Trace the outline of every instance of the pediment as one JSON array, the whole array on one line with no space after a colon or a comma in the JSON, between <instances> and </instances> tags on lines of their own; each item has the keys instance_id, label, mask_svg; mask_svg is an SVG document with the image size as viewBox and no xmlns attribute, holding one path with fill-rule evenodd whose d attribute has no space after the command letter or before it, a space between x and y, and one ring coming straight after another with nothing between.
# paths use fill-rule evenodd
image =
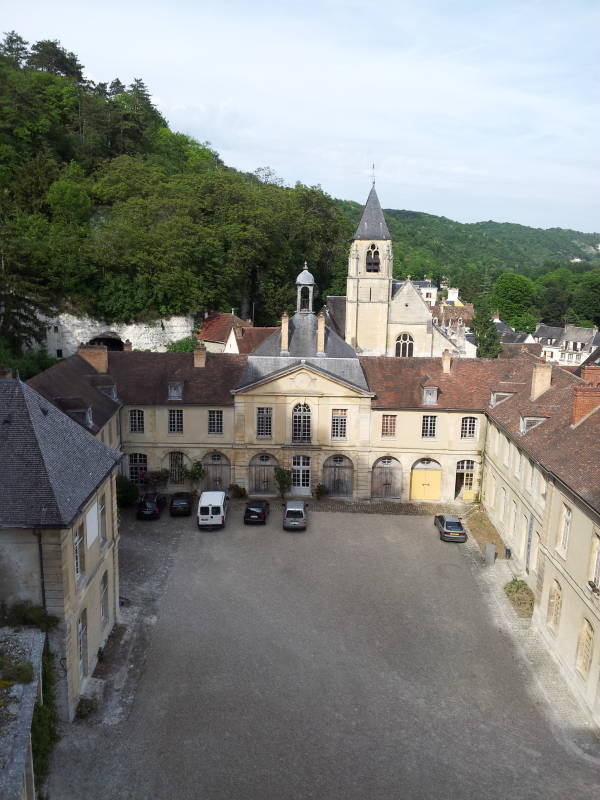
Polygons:
<instances>
[{"instance_id":1,"label":"pediment","mask_svg":"<svg viewBox=\"0 0 600 800\"><path fill-rule=\"evenodd\" d=\"M293 395L318 396L359 397L372 396L372 393L344 381L332 375L327 374L309 364L305 364L277 373L263 377L250 385L233 390L233 394L266 395Z\"/></svg>"}]
</instances>

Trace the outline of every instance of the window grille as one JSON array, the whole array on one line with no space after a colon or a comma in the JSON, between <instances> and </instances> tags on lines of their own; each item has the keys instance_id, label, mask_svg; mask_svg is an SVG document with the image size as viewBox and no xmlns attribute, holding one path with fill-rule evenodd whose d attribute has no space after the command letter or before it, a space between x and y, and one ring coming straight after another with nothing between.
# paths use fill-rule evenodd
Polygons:
<instances>
[{"instance_id":1,"label":"window grille","mask_svg":"<svg viewBox=\"0 0 600 800\"><path fill-rule=\"evenodd\" d=\"M257 407L257 438L271 438L272 434L272 408L268 407Z\"/></svg>"},{"instance_id":2,"label":"window grille","mask_svg":"<svg viewBox=\"0 0 600 800\"><path fill-rule=\"evenodd\" d=\"M185 479L184 460L184 455L180 452L171 452L169 455L169 481L173 484L183 484Z\"/></svg>"},{"instance_id":3,"label":"window grille","mask_svg":"<svg viewBox=\"0 0 600 800\"><path fill-rule=\"evenodd\" d=\"M135 409L129 411L130 433L144 433L144 410Z\"/></svg>"},{"instance_id":4,"label":"window grille","mask_svg":"<svg viewBox=\"0 0 600 800\"><path fill-rule=\"evenodd\" d=\"M223 434L223 410L209 410L208 415L208 434Z\"/></svg>"},{"instance_id":5,"label":"window grille","mask_svg":"<svg viewBox=\"0 0 600 800\"><path fill-rule=\"evenodd\" d=\"M101 601L100 605L101 611L101 620L104 626L108 623L109 617L109 607L108 584L108 572L105 572L102 578L101 585Z\"/></svg>"},{"instance_id":6,"label":"window grille","mask_svg":"<svg viewBox=\"0 0 600 800\"><path fill-rule=\"evenodd\" d=\"M412 337L409 333L403 333L396 339L396 344L395 353L396 357L413 357L414 341Z\"/></svg>"},{"instance_id":7,"label":"window grille","mask_svg":"<svg viewBox=\"0 0 600 800\"><path fill-rule=\"evenodd\" d=\"M80 524L74 533L73 545L74 551L74 569L76 581L79 581L83 576L85 572L84 534L84 526Z\"/></svg>"},{"instance_id":8,"label":"window grille","mask_svg":"<svg viewBox=\"0 0 600 800\"><path fill-rule=\"evenodd\" d=\"M183 409L169 409L168 428L168 433L183 433Z\"/></svg>"},{"instance_id":9,"label":"window grille","mask_svg":"<svg viewBox=\"0 0 600 800\"><path fill-rule=\"evenodd\" d=\"M347 431L347 409L332 409L331 437L333 439L346 439Z\"/></svg>"},{"instance_id":10,"label":"window grille","mask_svg":"<svg viewBox=\"0 0 600 800\"><path fill-rule=\"evenodd\" d=\"M588 676L592 660L594 636L593 627L587 619L584 619L578 642L576 657L576 667L578 671L584 678Z\"/></svg>"},{"instance_id":11,"label":"window grille","mask_svg":"<svg viewBox=\"0 0 600 800\"><path fill-rule=\"evenodd\" d=\"M99 518L100 538L102 543L105 543L107 540L107 529L106 506L106 494L101 494L99 502Z\"/></svg>"},{"instance_id":12,"label":"window grille","mask_svg":"<svg viewBox=\"0 0 600 800\"><path fill-rule=\"evenodd\" d=\"M424 415L422 419L422 438L435 438L436 434L437 416Z\"/></svg>"},{"instance_id":13,"label":"window grille","mask_svg":"<svg viewBox=\"0 0 600 800\"><path fill-rule=\"evenodd\" d=\"M382 415L382 437L391 437L395 436L396 430L396 415Z\"/></svg>"},{"instance_id":14,"label":"window grille","mask_svg":"<svg viewBox=\"0 0 600 800\"><path fill-rule=\"evenodd\" d=\"M475 438L476 430L476 417L467 416L462 418L461 425L461 438L465 439L468 438Z\"/></svg>"},{"instance_id":15,"label":"window grille","mask_svg":"<svg viewBox=\"0 0 600 800\"><path fill-rule=\"evenodd\" d=\"M311 439L311 410L307 403L299 403L294 406L292 417L292 441L295 443L310 443Z\"/></svg>"},{"instance_id":16,"label":"window grille","mask_svg":"<svg viewBox=\"0 0 600 800\"><path fill-rule=\"evenodd\" d=\"M129 454L129 476L131 481L136 484L139 484L143 482L145 474L148 469L148 464L147 455L139 453Z\"/></svg>"},{"instance_id":17,"label":"window grille","mask_svg":"<svg viewBox=\"0 0 600 800\"><path fill-rule=\"evenodd\" d=\"M88 654L87 631L87 612L85 609L79 617L77 629L78 643L78 649L80 673L80 677L82 678L86 676L88 671Z\"/></svg>"}]
</instances>

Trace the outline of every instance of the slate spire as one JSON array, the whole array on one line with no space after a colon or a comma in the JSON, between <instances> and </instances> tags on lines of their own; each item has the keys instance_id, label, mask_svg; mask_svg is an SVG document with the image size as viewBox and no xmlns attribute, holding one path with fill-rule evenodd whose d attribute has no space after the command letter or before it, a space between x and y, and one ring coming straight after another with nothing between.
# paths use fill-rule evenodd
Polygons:
<instances>
[{"instance_id":1,"label":"slate spire","mask_svg":"<svg viewBox=\"0 0 600 800\"><path fill-rule=\"evenodd\" d=\"M391 240L391 236L388 229L373 182L359 225L353 238L363 240Z\"/></svg>"}]
</instances>

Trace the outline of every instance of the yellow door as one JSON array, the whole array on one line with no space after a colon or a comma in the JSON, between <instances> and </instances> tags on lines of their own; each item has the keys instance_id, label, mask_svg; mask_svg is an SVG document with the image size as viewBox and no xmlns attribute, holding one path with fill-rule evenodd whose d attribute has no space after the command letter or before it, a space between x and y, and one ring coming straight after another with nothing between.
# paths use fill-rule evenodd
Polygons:
<instances>
[{"instance_id":1,"label":"yellow door","mask_svg":"<svg viewBox=\"0 0 600 800\"><path fill-rule=\"evenodd\" d=\"M441 495L441 470L425 470L413 469L411 477L411 499L416 500L439 500Z\"/></svg>"}]
</instances>

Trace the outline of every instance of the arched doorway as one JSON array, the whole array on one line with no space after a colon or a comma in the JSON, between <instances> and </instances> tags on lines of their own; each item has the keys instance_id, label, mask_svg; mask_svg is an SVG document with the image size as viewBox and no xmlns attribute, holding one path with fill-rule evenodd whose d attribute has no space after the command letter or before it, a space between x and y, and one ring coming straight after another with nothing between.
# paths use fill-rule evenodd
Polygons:
<instances>
[{"instance_id":1,"label":"arched doorway","mask_svg":"<svg viewBox=\"0 0 600 800\"><path fill-rule=\"evenodd\" d=\"M422 458L413 465L411 473L411 485L410 500L436 501L441 499L441 465L436 461L429 458Z\"/></svg>"},{"instance_id":2,"label":"arched doorway","mask_svg":"<svg viewBox=\"0 0 600 800\"><path fill-rule=\"evenodd\" d=\"M371 496L375 498L399 498L401 495L401 479L402 473L401 466L398 460L391 457L387 456L379 459L375 462L372 469Z\"/></svg>"},{"instance_id":3,"label":"arched doorway","mask_svg":"<svg viewBox=\"0 0 600 800\"><path fill-rule=\"evenodd\" d=\"M230 484L230 463L227 457L219 452L214 451L205 455L202 462L206 472L203 482L204 486L204 490L211 491L216 490L227 491Z\"/></svg>"},{"instance_id":4,"label":"arched doorway","mask_svg":"<svg viewBox=\"0 0 600 800\"><path fill-rule=\"evenodd\" d=\"M102 345L106 346L108 350L119 351L123 351L124 347L123 342L117 333L107 331L93 338L89 342L90 345Z\"/></svg>"},{"instance_id":5,"label":"arched doorway","mask_svg":"<svg viewBox=\"0 0 600 800\"><path fill-rule=\"evenodd\" d=\"M475 464L474 460L469 459L465 459L458 462L456 469L455 492L455 499L462 497L463 500L470 501L474 499L474 476Z\"/></svg>"},{"instance_id":6,"label":"arched doorway","mask_svg":"<svg viewBox=\"0 0 600 800\"><path fill-rule=\"evenodd\" d=\"M326 459L323 466L322 482L327 488L330 496L347 497L351 497L353 489L353 465L351 460L345 456L341 455L333 455Z\"/></svg>"},{"instance_id":7,"label":"arched doorway","mask_svg":"<svg viewBox=\"0 0 600 800\"><path fill-rule=\"evenodd\" d=\"M277 488L275 480L275 468L278 464L277 460L269 454L265 453L255 455L250 461L249 470L249 480L250 492L253 494L264 494L269 495L277 493Z\"/></svg>"}]
</instances>

